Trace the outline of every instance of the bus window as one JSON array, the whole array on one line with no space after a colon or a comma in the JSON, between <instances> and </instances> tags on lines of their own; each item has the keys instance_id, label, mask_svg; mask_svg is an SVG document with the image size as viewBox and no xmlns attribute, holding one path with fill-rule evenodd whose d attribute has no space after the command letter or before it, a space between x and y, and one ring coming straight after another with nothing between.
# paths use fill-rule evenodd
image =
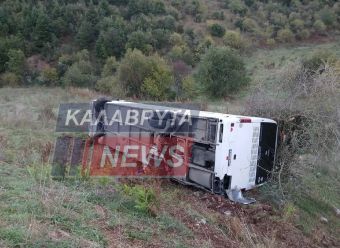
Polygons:
<instances>
[{"instance_id":1,"label":"bus window","mask_svg":"<svg viewBox=\"0 0 340 248\"><path fill-rule=\"evenodd\" d=\"M219 140L220 143L222 143L223 137L223 124L220 124Z\"/></svg>"}]
</instances>

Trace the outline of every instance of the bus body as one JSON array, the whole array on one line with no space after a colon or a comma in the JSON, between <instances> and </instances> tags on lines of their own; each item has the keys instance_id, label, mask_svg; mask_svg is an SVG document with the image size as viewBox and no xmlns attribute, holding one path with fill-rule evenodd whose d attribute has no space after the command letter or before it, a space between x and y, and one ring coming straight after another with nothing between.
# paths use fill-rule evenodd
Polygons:
<instances>
[{"instance_id":1,"label":"bus body","mask_svg":"<svg viewBox=\"0 0 340 248\"><path fill-rule=\"evenodd\" d=\"M271 119L215 113L211 112L190 110L123 101L119 100L115 101L96 100L91 103L93 121L97 120L95 124L90 126L90 136L121 135L129 135L132 131L150 136L155 139L158 135L177 137L181 139L187 137L191 139L193 143L191 147L190 156L186 158L189 162L187 174L181 178L175 178L178 182L203 188L217 194L226 195L230 200L246 204L254 202L254 198L243 198L242 191L252 189L267 182L274 167L277 142L277 123ZM121 119L125 118L130 110L143 116L140 112L147 111L151 113L157 111L161 113L162 120L155 115L143 124L138 122L131 125L122 125L118 123L106 123L100 115L100 111L104 111L106 119L111 119L118 109L121 114ZM184 116L191 119L189 123L179 122ZM169 114L164 114L166 110Z\"/></svg>"}]
</instances>

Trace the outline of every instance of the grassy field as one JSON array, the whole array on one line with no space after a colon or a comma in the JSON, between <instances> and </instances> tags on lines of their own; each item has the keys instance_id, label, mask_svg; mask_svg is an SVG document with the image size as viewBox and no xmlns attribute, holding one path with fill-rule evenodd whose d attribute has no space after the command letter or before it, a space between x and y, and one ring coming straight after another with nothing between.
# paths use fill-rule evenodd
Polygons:
<instances>
[{"instance_id":1,"label":"grassy field","mask_svg":"<svg viewBox=\"0 0 340 248\"><path fill-rule=\"evenodd\" d=\"M313 169L306 169L303 155L296 166L304 179L297 184L292 177L285 187L287 201L273 204L280 191L275 185L270 184L257 191L249 192L260 201L252 206L241 206L211 194L165 181L148 181L138 182L137 186L127 181L118 183L111 178L102 178L98 179L81 177L60 181L52 180L48 160L53 148L56 135L54 131L58 105L62 102L86 102L97 97L96 93L83 89L39 88L0 88L0 247L195 247L336 247L339 243L340 220L334 209L340 207L340 177L338 164L327 166L315 165ZM317 49L329 48L339 53L339 42L317 46L313 45L297 48L283 48L272 50L258 50L246 61L254 79L250 87L256 87L256 83L270 83L282 64L310 53ZM243 105L248 95L244 92L238 98L227 101L208 104L210 110L238 113L242 111ZM140 195L151 194L153 200L147 203L146 209ZM327 222L320 220L321 216L327 218ZM139 195L130 192L139 192Z\"/></svg>"}]
</instances>

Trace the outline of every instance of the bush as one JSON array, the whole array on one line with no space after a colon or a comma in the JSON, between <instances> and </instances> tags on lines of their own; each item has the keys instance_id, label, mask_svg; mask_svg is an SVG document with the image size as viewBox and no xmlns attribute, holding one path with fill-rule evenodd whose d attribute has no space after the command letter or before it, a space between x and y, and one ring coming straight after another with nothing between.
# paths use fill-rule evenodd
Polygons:
<instances>
[{"instance_id":1,"label":"bush","mask_svg":"<svg viewBox=\"0 0 340 248\"><path fill-rule=\"evenodd\" d=\"M14 73L18 75L22 75L24 71L25 65L25 57L24 53L20 50L10 49L7 55L8 57L8 61L6 64L8 72L9 71Z\"/></svg>"},{"instance_id":2,"label":"bush","mask_svg":"<svg viewBox=\"0 0 340 248\"><path fill-rule=\"evenodd\" d=\"M170 44L173 46L181 46L185 45L185 43L182 36L178 33L172 33L170 36Z\"/></svg>"},{"instance_id":3,"label":"bush","mask_svg":"<svg viewBox=\"0 0 340 248\"><path fill-rule=\"evenodd\" d=\"M119 64L114 56L110 56L112 57L108 57L102 71L102 77L106 77L111 76L115 74L117 69L119 65Z\"/></svg>"},{"instance_id":4,"label":"bush","mask_svg":"<svg viewBox=\"0 0 340 248\"><path fill-rule=\"evenodd\" d=\"M191 76L186 76L182 81L182 87L181 98L184 100L191 100L197 97L198 93L197 88L197 86L195 82L193 77Z\"/></svg>"},{"instance_id":5,"label":"bush","mask_svg":"<svg viewBox=\"0 0 340 248\"><path fill-rule=\"evenodd\" d=\"M243 50L247 47L247 43L246 42L243 38L239 32L235 31L227 31L223 39L223 42L225 45L238 50Z\"/></svg>"},{"instance_id":6,"label":"bush","mask_svg":"<svg viewBox=\"0 0 340 248\"><path fill-rule=\"evenodd\" d=\"M101 92L101 93L108 94L111 96L119 98L122 98L126 96L126 93L122 85L115 76L109 76L107 77L102 78L96 82L95 89Z\"/></svg>"},{"instance_id":7,"label":"bush","mask_svg":"<svg viewBox=\"0 0 340 248\"><path fill-rule=\"evenodd\" d=\"M225 31L226 31L224 27L219 24L215 23L211 25L210 26L209 28L211 35L218 37L223 37L225 33Z\"/></svg>"},{"instance_id":8,"label":"bush","mask_svg":"<svg viewBox=\"0 0 340 248\"><path fill-rule=\"evenodd\" d=\"M128 96L132 96L139 97L143 96L147 98L156 99L158 100L168 98L172 93L170 89L172 85L171 73L169 68L163 59L156 55L150 56L146 56L136 49L132 50L128 50L118 69L118 77L122 84Z\"/></svg>"},{"instance_id":9,"label":"bush","mask_svg":"<svg viewBox=\"0 0 340 248\"><path fill-rule=\"evenodd\" d=\"M139 185L131 186L124 184L122 188L122 191L128 196L133 198L135 203L134 208L139 211L143 213L151 214L155 214L152 209L158 206L158 202L157 198L156 193L153 189L148 187L149 188Z\"/></svg>"},{"instance_id":10,"label":"bush","mask_svg":"<svg viewBox=\"0 0 340 248\"><path fill-rule=\"evenodd\" d=\"M238 0L230 0L228 4L227 5L228 8L233 12L238 14L243 15L247 12L247 6L242 2L244 1Z\"/></svg>"},{"instance_id":11,"label":"bush","mask_svg":"<svg viewBox=\"0 0 340 248\"><path fill-rule=\"evenodd\" d=\"M287 22L287 18L284 14L275 12L273 12L272 14L271 12L270 18L270 22L276 26L279 27L283 27L285 26Z\"/></svg>"},{"instance_id":12,"label":"bush","mask_svg":"<svg viewBox=\"0 0 340 248\"><path fill-rule=\"evenodd\" d=\"M141 51L146 54L150 53L152 51L151 38L152 38L151 34L146 32L140 31L136 31L134 32L133 32L129 35L127 45L126 43L126 48L134 49L135 48Z\"/></svg>"},{"instance_id":13,"label":"bush","mask_svg":"<svg viewBox=\"0 0 340 248\"><path fill-rule=\"evenodd\" d=\"M332 26L336 21L336 14L335 16L334 12L327 8L323 8L325 9L322 9L319 13L321 19L326 26Z\"/></svg>"},{"instance_id":14,"label":"bush","mask_svg":"<svg viewBox=\"0 0 340 248\"><path fill-rule=\"evenodd\" d=\"M322 69L325 65L326 64L335 65L337 61L337 59L335 55L329 51L325 50L326 51L318 51L313 54L310 56L303 59L302 62L303 67L309 72L312 73L314 73L322 67Z\"/></svg>"},{"instance_id":15,"label":"bush","mask_svg":"<svg viewBox=\"0 0 340 248\"><path fill-rule=\"evenodd\" d=\"M217 48L210 48L203 57L200 62L196 76L197 80L203 88L206 94L212 97L224 97L229 96L233 93L239 90L242 86L246 85L250 81L246 74L245 66L241 58L229 49L225 47L219 47Z\"/></svg>"},{"instance_id":16,"label":"bush","mask_svg":"<svg viewBox=\"0 0 340 248\"><path fill-rule=\"evenodd\" d=\"M286 29L282 29L278 31L277 36L277 40L283 43L286 42L292 42L294 39L294 35L290 29L288 28L284 28Z\"/></svg>"},{"instance_id":17,"label":"bush","mask_svg":"<svg viewBox=\"0 0 340 248\"><path fill-rule=\"evenodd\" d=\"M21 83L21 79L15 74L10 72L6 72L6 73L1 74L0 79L0 87L8 86L11 87L16 87L20 85Z\"/></svg>"},{"instance_id":18,"label":"bush","mask_svg":"<svg viewBox=\"0 0 340 248\"><path fill-rule=\"evenodd\" d=\"M324 32L326 30L326 26L323 22L322 20L316 20L313 25L313 26L315 30L315 31L320 32Z\"/></svg>"},{"instance_id":19,"label":"bush","mask_svg":"<svg viewBox=\"0 0 340 248\"><path fill-rule=\"evenodd\" d=\"M266 44L271 47L273 47L274 46L276 42L275 43L275 39L271 38L270 38L266 40Z\"/></svg>"},{"instance_id":20,"label":"bush","mask_svg":"<svg viewBox=\"0 0 340 248\"><path fill-rule=\"evenodd\" d=\"M59 79L58 74L56 68L52 68L49 67L45 68L44 68L41 73L41 79L43 84L49 86L57 86L59 83Z\"/></svg>"},{"instance_id":21,"label":"bush","mask_svg":"<svg viewBox=\"0 0 340 248\"><path fill-rule=\"evenodd\" d=\"M300 19L293 19L295 20L291 21L290 25L292 29L294 32L298 32L302 30L304 27L304 21Z\"/></svg>"},{"instance_id":22,"label":"bush","mask_svg":"<svg viewBox=\"0 0 340 248\"><path fill-rule=\"evenodd\" d=\"M93 71L93 67L89 60L89 52L86 50L82 50L75 55L75 61L67 70L63 78L62 79L64 85L67 86L88 87L94 87L95 82L97 79Z\"/></svg>"},{"instance_id":23,"label":"bush","mask_svg":"<svg viewBox=\"0 0 340 248\"><path fill-rule=\"evenodd\" d=\"M211 17L213 18L211 19L220 20L224 20L225 19L224 12L222 11L219 12L217 11L213 13Z\"/></svg>"},{"instance_id":24,"label":"bush","mask_svg":"<svg viewBox=\"0 0 340 248\"><path fill-rule=\"evenodd\" d=\"M302 30L296 34L296 38L301 40L304 39L305 39L309 38L310 34L309 30L308 29L304 29Z\"/></svg>"},{"instance_id":25,"label":"bush","mask_svg":"<svg viewBox=\"0 0 340 248\"><path fill-rule=\"evenodd\" d=\"M253 32L255 31L257 27L257 24L254 20L250 18L245 18L242 22L241 26L242 30L249 32Z\"/></svg>"}]
</instances>

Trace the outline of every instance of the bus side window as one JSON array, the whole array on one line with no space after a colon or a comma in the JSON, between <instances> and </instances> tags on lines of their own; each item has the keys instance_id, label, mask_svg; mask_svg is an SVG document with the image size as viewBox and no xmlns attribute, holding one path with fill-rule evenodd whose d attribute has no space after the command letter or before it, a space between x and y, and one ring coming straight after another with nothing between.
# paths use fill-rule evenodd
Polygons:
<instances>
[{"instance_id":1,"label":"bus side window","mask_svg":"<svg viewBox=\"0 0 340 248\"><path fill-rule=\"evenodd\" d=\"M223 124L220 124L219 138L219 142L222 143L223 137Z\"/></svg>"}]
</instances>

